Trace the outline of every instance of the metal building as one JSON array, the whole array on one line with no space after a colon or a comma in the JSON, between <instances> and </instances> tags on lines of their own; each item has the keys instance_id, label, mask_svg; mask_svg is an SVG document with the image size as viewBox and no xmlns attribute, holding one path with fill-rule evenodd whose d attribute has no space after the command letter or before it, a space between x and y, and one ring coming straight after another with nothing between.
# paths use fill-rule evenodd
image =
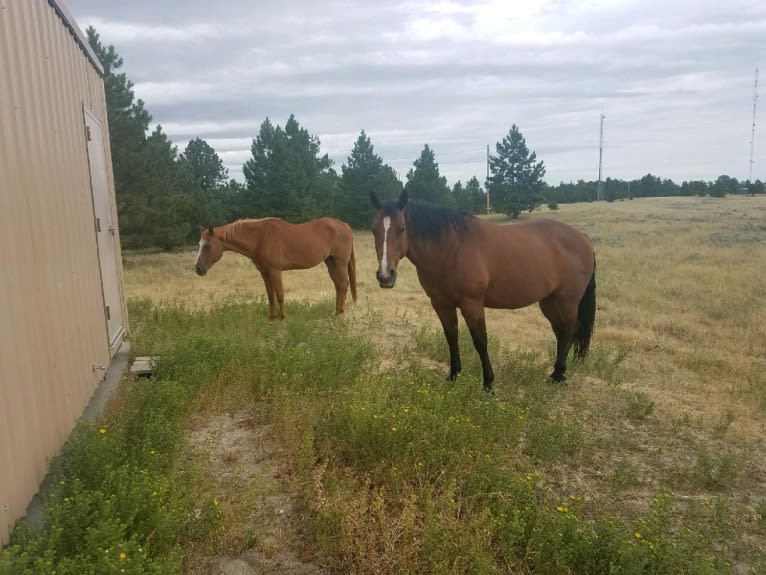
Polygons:
<instances>
[{"instance_id":1,"label":"metal building","mask_svg":"<svg viewBox=\"0 0 766 575\"><path fill-rule=\"evenodd\" d=\"M47 472L50 459L59 452L123 342L127 315L124 293L102 67L82 33L60 0L0 0L0 544L7 543L10 528L24 512Z\"/></svg>"}]
</instances>

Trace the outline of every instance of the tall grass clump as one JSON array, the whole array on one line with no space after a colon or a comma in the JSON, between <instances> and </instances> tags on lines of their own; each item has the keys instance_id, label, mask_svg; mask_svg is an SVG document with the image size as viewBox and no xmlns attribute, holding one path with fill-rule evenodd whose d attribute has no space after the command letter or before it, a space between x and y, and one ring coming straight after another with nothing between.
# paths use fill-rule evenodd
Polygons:
<instances>
[{"instance_id":1,"label":"tall grass clump","mask_svg":"<svg viewBox=\"0 0 766 575\"><path fill-rule=\"evenodd\" d=\"M340 570L362 573L376 566L377 572L453 572L494 565L492 518L486 505L499 497L522 506L533 501L533 478L525 476L519 482L507 481L512 459L508 455L516 452L524 416L517 408L494 401L481 392L479 382L466 377L457 384L445 384L440 376L425 368L412 367L390 374L371 377L345 390L332 411L316 427L317 456L322 465L315 472L310 496L314 506L315 528L322 551L334 558Z\"/></svg>"}]
</instances>

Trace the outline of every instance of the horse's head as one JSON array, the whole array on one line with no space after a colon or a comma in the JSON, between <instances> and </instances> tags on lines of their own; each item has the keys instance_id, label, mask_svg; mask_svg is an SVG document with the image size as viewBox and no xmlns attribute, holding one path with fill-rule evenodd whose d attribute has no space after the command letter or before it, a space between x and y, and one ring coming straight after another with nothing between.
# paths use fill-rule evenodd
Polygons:
<instances>
[{"instance_id":1,"label":"horse's head","mask_svg":"<svg viewBox=\"0 0 766 575\"><path fill-rule=\"evenodd\" d=\"M408 200L407 191L402 191L398 199L381 202L375 191L370 193L370 200L375 210L375 214L372 227L379 266L375 275L381 288L393 288L396 282L398 262L407 254L408 248L406 230L406 223L404 209Z\"/></svg>"},{"instance_id":2,"label":"horse's head","mask_svg":"<svg viewBox=\"0 0 766 575\"><path fill-rule=\"evenodd\" d=\"M199 250L195 262L194 269L198 275L204 276L210 268L214 264L221 258L224 251L222 241L215 234L212 226L205 227L200 225L200 233Z\"/></svg>"}]
</instances>

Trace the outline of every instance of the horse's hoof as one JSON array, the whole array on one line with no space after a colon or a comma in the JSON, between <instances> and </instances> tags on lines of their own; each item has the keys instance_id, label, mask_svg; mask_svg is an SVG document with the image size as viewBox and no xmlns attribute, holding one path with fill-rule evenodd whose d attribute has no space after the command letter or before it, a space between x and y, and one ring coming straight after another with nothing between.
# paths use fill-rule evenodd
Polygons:
<instances>
[{"instance_id":1,"label":"horse's hoof","mask_svg":"<svg viewBox=\"0 0 766 575\"><path fill-rule=\"evenodd\" d=\"M556 383L563 383L567 381L567 377L562 373L558 373L554 372L548 377L549 381Z\"/></svg>"}]
</instances>

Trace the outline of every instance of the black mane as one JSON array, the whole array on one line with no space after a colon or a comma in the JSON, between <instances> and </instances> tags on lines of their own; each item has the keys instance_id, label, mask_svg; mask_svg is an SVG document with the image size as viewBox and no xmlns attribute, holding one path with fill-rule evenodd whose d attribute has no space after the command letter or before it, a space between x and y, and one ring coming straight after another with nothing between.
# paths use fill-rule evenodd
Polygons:
<instances>
[{"instance_id":1,"label":"black mane","mask_svg":"<svg viewBox=\"0 0 766 575\"><path fill-rule=\"evenodd\" d=\"M434 240L442 238L453 228L460 237L467 228L468 222L475 217L465 212L460 212L450 208L416 201L409 201L404 210L408 225L413 233L421 238ZM384 203L381 207L384 214L393 215L398 209L396 199Z\"/></svg>"}]
</instances>

